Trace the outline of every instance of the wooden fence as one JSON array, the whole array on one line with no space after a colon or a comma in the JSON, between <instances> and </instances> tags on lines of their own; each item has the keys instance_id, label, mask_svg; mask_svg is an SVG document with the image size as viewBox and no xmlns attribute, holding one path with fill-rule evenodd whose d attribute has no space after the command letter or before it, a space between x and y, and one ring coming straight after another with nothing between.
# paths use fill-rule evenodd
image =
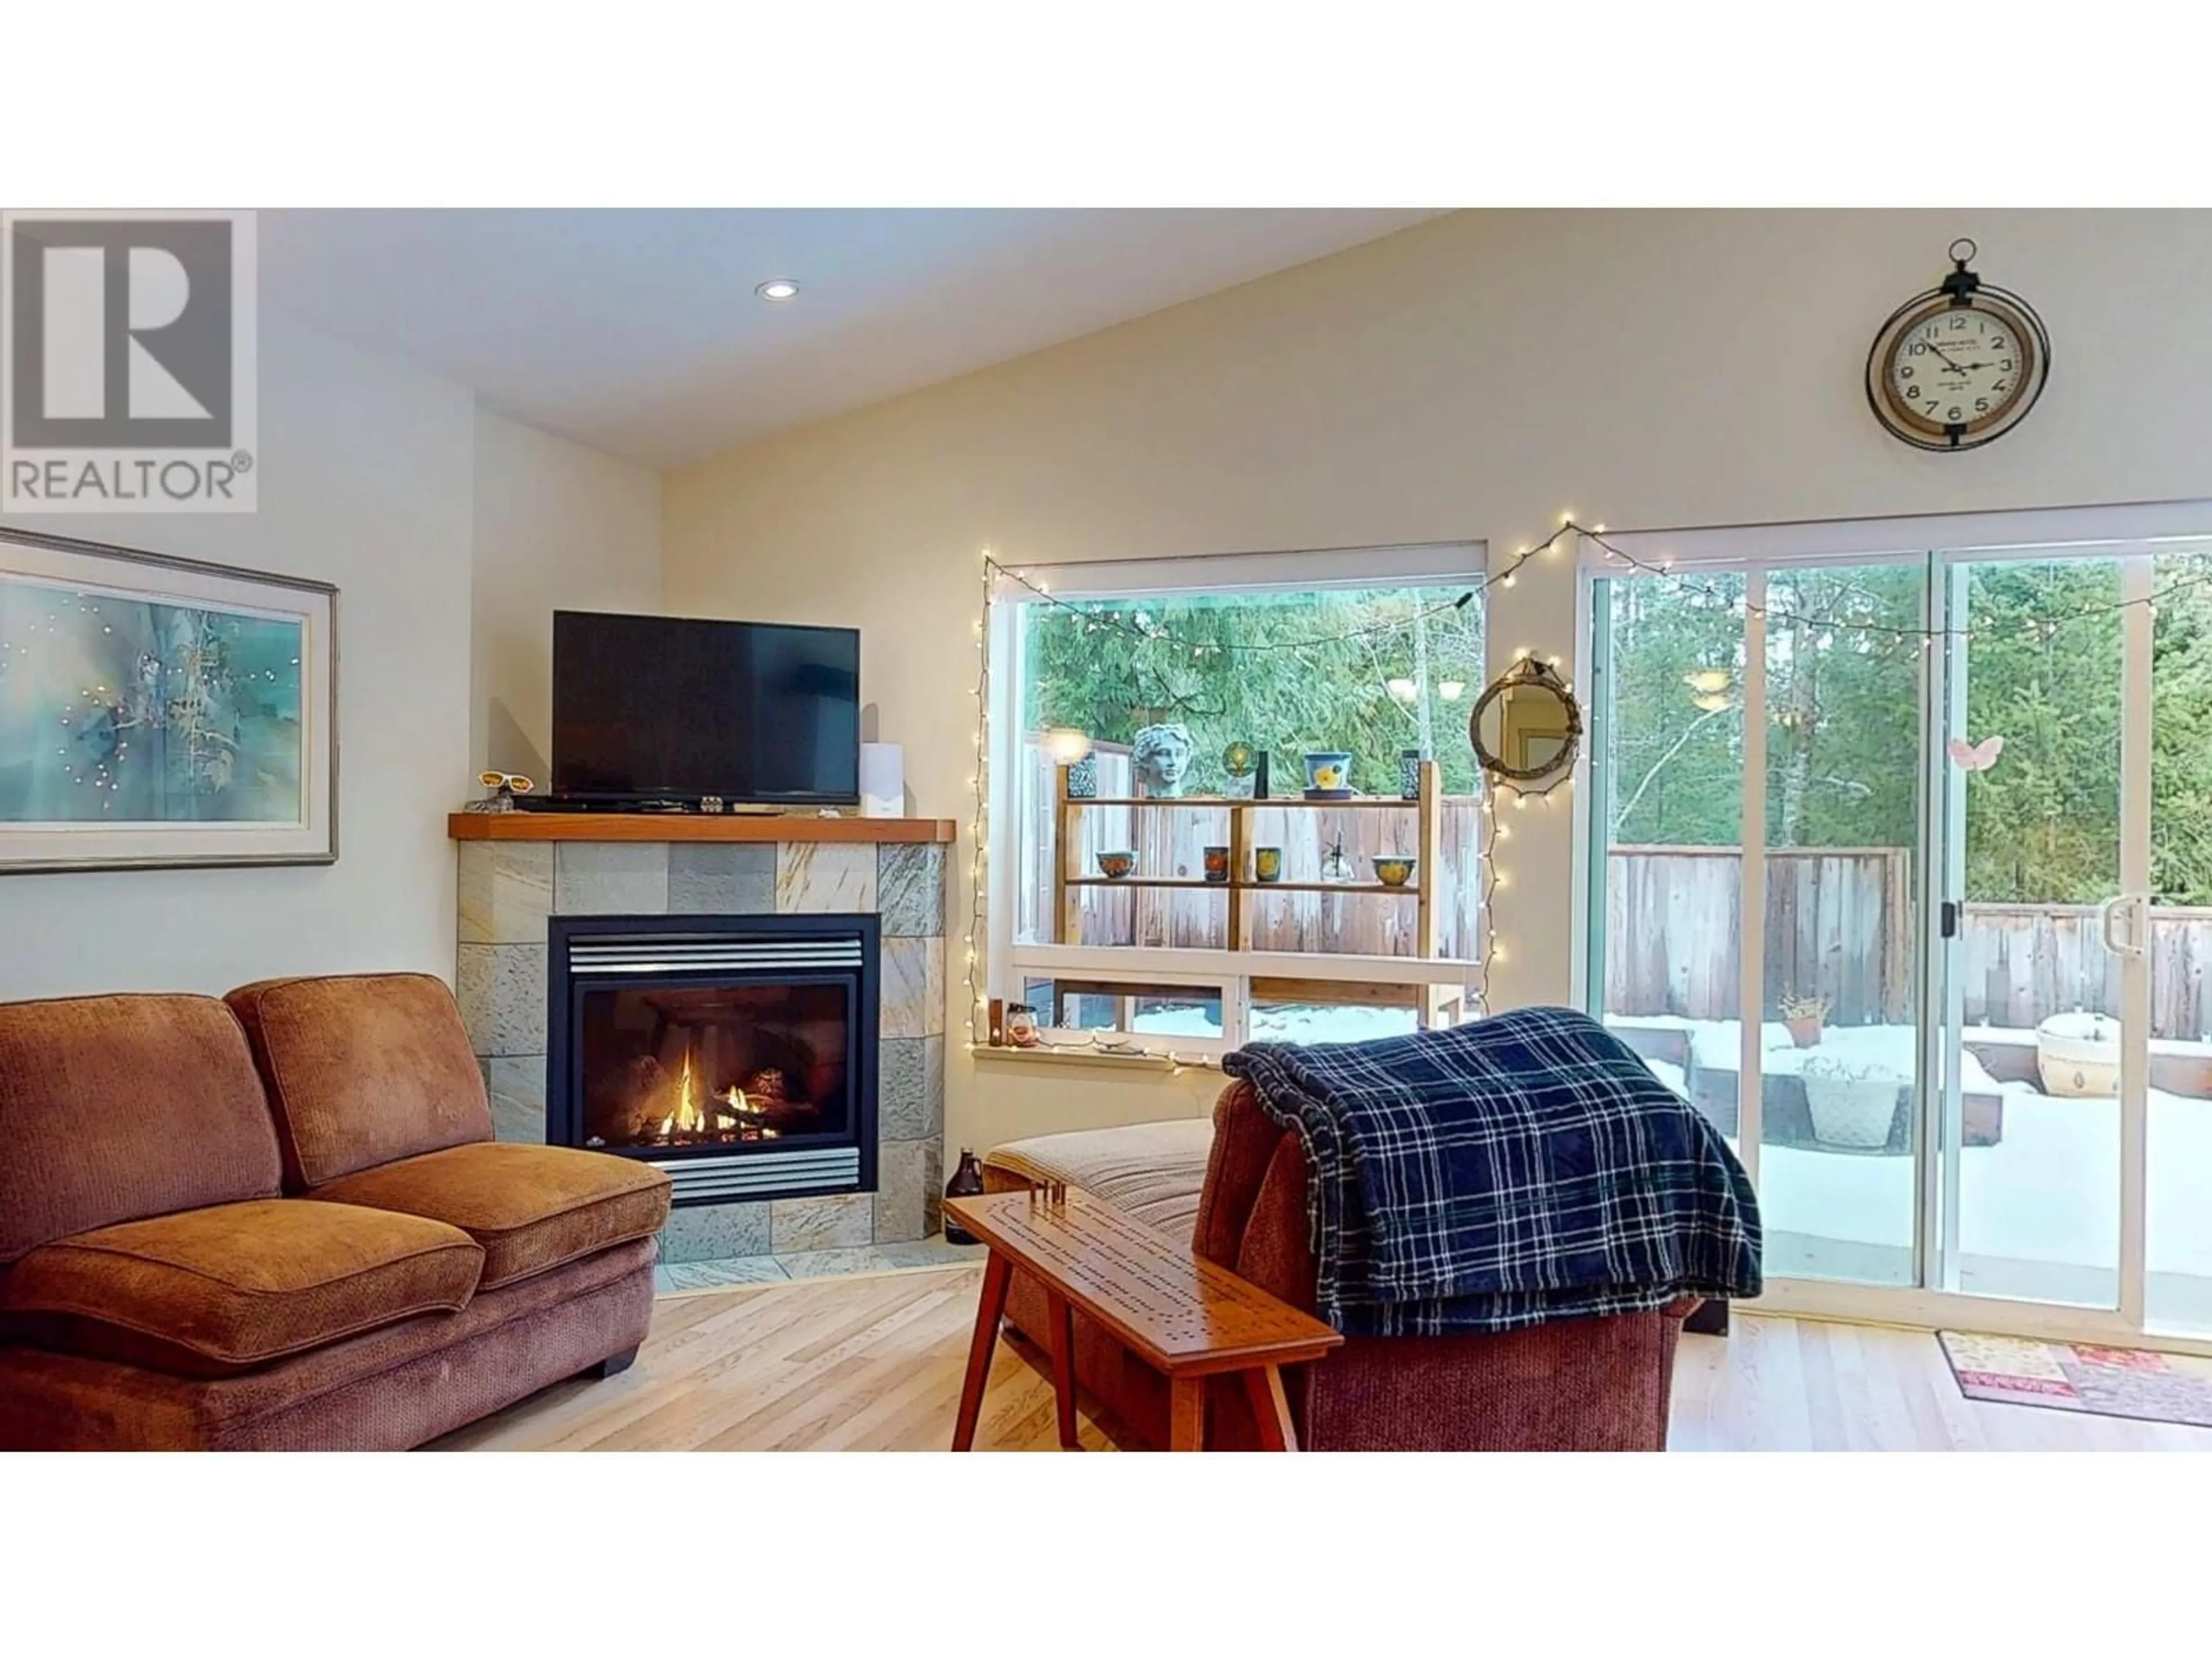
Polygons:
<instances>
[{"instance_id":1,"label":"wooden fence","mask_svg":"<svg viewBox=\"0 0 2212 1659\"><path fill-rule=\"evenodd\" d=\"M1765 1018L1774 1018L1785 995L1825 995L1833 1024L1908 1023L1915 1018L1915 914L1911 854L1904 848L1772 849L1766 854ZM1732 848L1630 846L1608 850L1607 890L1607 1011L1615 1013L1732 1019L1738 1012L1741 855ZM2119 963L2103 949L2094 905L1968 904L1962 921L1961 960L1966 1023L2027 1029L2055 1012L2077 1009L2119 1013ZM2212 908L2152 907L2149 915L2153 1036L2198 1040L2212 1036Z\"/></svg>"},{"instance_id":2,"label":"wooden fence","mask_svg":"<svg viewBox=\"0 0 2212 1659\"><path fill-rule=\"evenodd\" d=\"M1251 949L1338 954L1416 956L1416 896L1410 888L1403 895L1249 892ZM1259 811L1252 817L1252 844L1283 848L1285 881L1317 881L1322 859L1339 839L1358 881L1372 881L1371 856L1417 852L1416 811L1410 802L1401 812L1300 807ZM1080 888L1080 944L1228 949L1226 894L1201 890ZM1218 805L1170 809L1096 807L1081 812L1084 842L1071 868L1096 874L1095 854L1103 850L1135 850L1139 872L1158 876L1200 877L1204 846L1228 842L1227 811ZM1052 938L1054 763L1032 737L1024 742L1020 781L1018 938L1042 941ZM1471 953L1476 942L1480 817L1478 800L1460 796L1443 804L1439 901L1441 949L1447 957ZM1131 755L1126 744L1097 744L1098 795L1110 799L1134 793Z\"/></svg>"}]
</instances>

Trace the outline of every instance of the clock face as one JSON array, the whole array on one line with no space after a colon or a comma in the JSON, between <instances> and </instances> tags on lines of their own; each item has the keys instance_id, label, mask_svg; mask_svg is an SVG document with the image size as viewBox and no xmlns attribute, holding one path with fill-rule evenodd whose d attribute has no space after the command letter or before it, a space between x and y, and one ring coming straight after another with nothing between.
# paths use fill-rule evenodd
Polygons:
<instances>
[{"instance_id":1,"label":"clock face","mask_svg":"<svg viewBox=\"0 0 2212 1659\"><path fill-rule=\"evenodd\" d=\"M1984 294L1961 305L1941 297L1892 322L1869 366L1875 411L1897 435L1925 448L1972 447L1998 435L2023 416L2039 392L2046 367L2037 332L2022 315Z\"/></svg>"}]
</instances>

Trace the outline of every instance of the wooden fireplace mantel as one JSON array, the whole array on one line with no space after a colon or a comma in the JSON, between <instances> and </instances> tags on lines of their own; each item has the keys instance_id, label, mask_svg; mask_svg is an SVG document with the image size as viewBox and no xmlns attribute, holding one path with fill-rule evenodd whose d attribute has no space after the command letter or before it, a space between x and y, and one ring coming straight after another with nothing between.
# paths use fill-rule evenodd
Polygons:
<instances>
[{"instance_id":1,"label":"wooden fireplace mantel","mask_svg":"<svg viewBox=\"0 0 2212 1659\"><path fill-rule=\"evenodd\" d=\"M772 814L720 816L670 813L558 813L514 811L496 813L454 812L448 818L449 838L458 841L633 842L734 842L951 843L956 838L956 822L946 818L833 817Z\"/></svg>"}]
</instances>

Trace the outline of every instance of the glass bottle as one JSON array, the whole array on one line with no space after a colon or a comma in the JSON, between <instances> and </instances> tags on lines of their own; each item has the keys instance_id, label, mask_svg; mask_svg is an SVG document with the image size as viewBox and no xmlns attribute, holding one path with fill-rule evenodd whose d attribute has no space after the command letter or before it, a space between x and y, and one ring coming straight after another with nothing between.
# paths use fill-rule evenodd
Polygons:
<instances>
[{"instance_id":1,"label":"glass bottle","mask_svg":"<svg viewBox=\"0 0 2212 1659\"><path fill-rule=\"evenodd\" d=\"M980 1195L985 1189L979 1164L972 1149L963 1147L957 1165L945 1186L945 1195L947 1199ZM957 1225L949 1211L944 1217L944 1236L949 1243L966 1245L978 1243L974 1236Z\"/></svg>"}]
</instances>

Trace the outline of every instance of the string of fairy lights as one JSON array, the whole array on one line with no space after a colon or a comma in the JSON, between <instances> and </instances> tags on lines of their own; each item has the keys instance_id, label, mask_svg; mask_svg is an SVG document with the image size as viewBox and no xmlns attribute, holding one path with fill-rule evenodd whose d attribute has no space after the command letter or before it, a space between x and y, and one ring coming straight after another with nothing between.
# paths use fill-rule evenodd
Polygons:
<instances>
[{"instance_id":1,"label":"string of fairy lights","mask_svg":"<svg viewBox=\"0 0 2212 1659\"><path fill-rule=\"evenodd\" d=\"M973 632L976 653L974 804L970 822L970 909L965 942L971 1049L983 1046L980 1033L988 1006L983 943L987 927L990 781L991 623L1002 581L1021 587L1036 602L1082 616L1088 631L1115 630L1153 645L1189 648L1195 658L1301 650L1410 629L1420 621L1462 610L1492 588L1511 589L1528 564L1586 540L1613 562L1738 615L1794 627L1917 641L1920 650L2010 630L2025 638L2052 639L2067 625L2143 606L2154 617L2159 603L2182 592L2212 586L2212 561L2142 597L2082 605L2062 613L2039 613L1929 627L1856 616L1807 614L1789 605L1757 601L1713 581L1677 573L1674 558L1644 555L1608 538L1603 524L1584 526L1569 513L1544 540L1520 546L1504 564L1460 595L1409 617L1308 640L1235 641L1182 639L1133 605L1111 611L1052 593L1047 581L984 553L981 561L981 599ZM1479 945L1461 982L1466 1006L1486 1013L1492 967L1508 959L1508 947L1496 924L1496 896L1510 884L1498 863L1498 847L1513 836L1496 805L1503 796L1516 811L1547 805L1555 792L1571 788L1571 773L1564 771L1540 787L1488 776L1479 802L1477 925ZM1173 1071L1219 1067L1215 1057L1170 1052L1165 1055ZM1525 646L1514 652L1516 661L1536 655ZM1556 672L1561 659L1553 653L1542 660Z\"/></svg>"},{"instance_id":2,"label":"string of fairy lights","mask_svg":"<svg viewBox=\"0 0 2212 1659\"><path fill-rule=\"evenodd\" d=\"M2022 638L2051 639L2069 624L2116 615L2141 605L2154 616L2159 604L2180 593L2212 586L2212 562L2191 574L2175 578L2146 596L2081 605L2060 613L2039 612L2010 617L2002 623L1989 616L1957 626L1929 626L1893 623L1857 616L1806 614L1788 605L1754 601L1711 581L1675 574L1675 561L1663 556L1647 558L1607 538L1601 526L1588 530L1570 520L1566 526L1621 564L1667 582L1675 592L1692 593L1736 617L1756 617L1802 629L1854 633L1893 640L1913 640L1924 652L1947 641L1987 638L2010 629Z\"/></svg>"}]
</instances>

